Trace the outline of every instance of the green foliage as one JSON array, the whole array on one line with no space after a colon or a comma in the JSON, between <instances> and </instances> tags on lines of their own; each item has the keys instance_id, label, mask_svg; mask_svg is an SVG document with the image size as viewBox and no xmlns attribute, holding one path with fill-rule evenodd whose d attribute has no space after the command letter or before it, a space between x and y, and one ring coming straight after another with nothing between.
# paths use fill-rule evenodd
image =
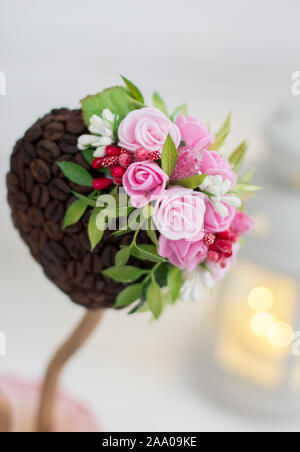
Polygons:
<instances>
[{"instance_id":1,"label":"green foliage","mask_svg":"<svg viewBox=\"0 0 300 452\"><path fill-rule=\"evenodd\" d=\"M153 245L148 244L144 244L138 245L134 244L131 251L132 256L139 259L156 263L159 262L164 262L165 260L164 258L160 257L157 253L156 247Z\"/></svg>"},{"instance_id":2,"label":"green foliage","mask_svg":"<svg viewBox=\"0 0 300 452\"><path fill-rule=\"evenodd\" d=\"M172 297L173 302L174 302L178 299L184 281L183 280L182 271L178 268L174 266L171 266L168 273L168 287L170 291L170 293Z\"/></svg>"},{"instance_id":3,"label":"green foliage","mask_svg":"<svg viewBox=\"0 0 300 452\"><path fill-rule=\"evenodd\" d=\"M131 253L131 248L128 246L122 247L116 255L115 259L115 263L117 266L121 265L125 265L128 261L130 257Z\"/></svg>"},{"instance_id":4,"label":"green foliage","mask_svg":"<svg viewBox=\"0 0 300 452\"><path fill-rule=\"evenodd\" d=\"M129 283L134 282L144 275L149 272L147 270L143 270L133 266L120 265L118 266L112 267L103 271L102 273L112 279L119 282L125 283Z\"/></svg>"},{"instance_id":5,"label":"green foliage","mask_svg":"<svg viewBox=\"0 0 300 452\"><path fill-rule=\"evenodd\" d=\"M80 151L82 152L84 158L89 165L91 165L94 159L94 155L93 155L95 151L94 149L88 149Z\"/></svg>"},{"instance_id":6,"label":"green foliage","mask_svg":"<svg viewBox=\"0 0 300 452\"><path fill-rule=\"evenodd\" d=\"M122 291L118 296L116 300L115 307L118 308L124 307L128 306L136 301L141 298L143 290L143 285L141 284L135 284L129 286Z\"/></svg>"},{"instance_id":7,"label":"green foliage","mask_svg":"<svg viewBox=\"0 0 300 452\"><path fill-rule=\"evenodd\" d=\"M233 169L236 173L240 168L246 155L248 147L248 145L247 141L243 141L231 155L229 159L230 164L232 165Z\"/></svg>"},{"instance_id":8,"label":"green foliage","mask_svg":"<svg viewBox=\"0 0 300 452\"><path fill-rule=\"evenodd\" d=\"M85 202L81 200L76 200L78 201L73 202L67 210L65 216L63 226L64 229L78 222L82 217L86 211L87 207L88 207Z\"/></svg>"},{"instance_id":9,"label":"green foliage","mask_svg":"<svg viewBox=\"0 0 300 452\"><path fill-rule=\"evenodd\" d=\"M57 162L57 164L66 177L73 182L79 185L92 187L93 185L93 179L86 169L75 163L64 161L66 162Z\"/></svg>"},{"instance_id":10,"label":"green foliage","mask_svg":"<svg viewBox=\"0 0 300 452\"><path fill-rule=\"evenodd\" d=\"M161 165L163 170L168 176L172 175L175 169L178 159L178 153L175 145L169 133L168 135L164 145L161 158Z\"/></svg>"},{"instance_id":11,"label":"green foliage","mask_svg":"<svg viewBox=\"0 0 300 452\"><path fill-rule=\"evenodd\" d=\"M121 76L126 85L129 92L133 99L134 99L141 104L144 104L144 98L141 92L137 86L132 82L123 76Z\"/></svg>"},{"instance_id":12,"label":"green foliage","mask_svg":"<svg viewBox=\"0 0 300 452\"><path fill-rule=\"evenodd\" d=\"M86 205L90 207L96 207L96 201L90 197L86 196L76 192L76 191L71 190L71 194L72 192L76 197L84 202L85 202Z\"/></svg>"},{"instance_id":13,"label":"green foliage","mask_svg":"<svg viewBox=\"0 0 300 452\"><path fill-rule=\"evenodd\" d=\"M167 116L168 116L168 111L165 103L158 93L156 92L154 92L153 97L153 103L154 107L160 110Z\"/></svg>"},{"instance_id":14,"label":"green foliage","mask_svg":"<svg viewBox=\"0 0 300 452\"><path fill-rule=\"evenodd\" d=\"M99 229L99 221L97 221L98 216L101 211L100 209L96 208L92 213L89 220L88 229L88 234L91 246L91 250L94 250L95 248L101 240L103 236L105 229L105 224L102 225L102 229L101 226Z\"/></svg>"},{"instance_id":15,"label":"green foliage","mask_svg":"<svg viewBox=\"0 0 300 452\"><path fill-rule=\"evenodd\" d=\"M202 175L197 175L193 176L174 182L174 185L180 185L186 188L193 189L197 188L198 187L203 183L207 176L208 175L204 174Z\"/></svg>"},{"instance_id":16,"label":"green foliage","mask_svg":"<svg viewBox=\"0 0 300 452\"><path fill-rule=\"evenodd\" d=\"M188 116L188 111L187 106L188 105L184 104L175 109L173 113L171 115L171 120L174 122L176 122L177 117L180 115Z\"/></svg>"},{"instance_id":17,"label":"green foliage","mask_svg":"<svg viewBox=\"0 0 300 452\"><path fill-rule=\"evenodd\" d=\"M215 139L213 143L210 148L210 150L219 150L220 148L224 143L231 130L231 113L229 113L229 114L221 127L215 136Z\"/></svg>"},{"instance_id":18,"label":"green foliage","mask_svg":"<svg viewBox=\"0 0 300 452\"><path fill-rule=\"evenodd\" d=\"M155 319L158 319L162 313L163 309L163 297L160 286L157 283L153 275L152 276L151 281L146 291L146 297L147 303Z\"/></svg>"},{"instance_id":19,"label":"green foliage","mask_svg":"<svg viewBox=\"0 0 300 452\"><path fill-rule=\"evenodd\" d=\"M113 113L118 116L119 120L120 121L126 117L128 113L132 111L137 108L132 101L129 96L130 92L127 88L120 86L116 86L111 88L106 89L100 93L93 95L88 96L84 99L81 102L84 120L87 126L90 124L90 118L95 114L99 116L103 115L102 114L103 110L108 109Z\"/></svg>"}]
</instances>

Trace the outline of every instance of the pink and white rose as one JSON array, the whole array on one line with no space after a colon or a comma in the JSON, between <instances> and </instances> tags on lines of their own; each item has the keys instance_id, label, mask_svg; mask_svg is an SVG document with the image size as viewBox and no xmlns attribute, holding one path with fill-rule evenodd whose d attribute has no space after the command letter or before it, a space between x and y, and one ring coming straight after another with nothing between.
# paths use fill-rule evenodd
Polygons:
<instances>
[{"instance_id":1,"label":"pink and white rose","mask_svg":"<svg viewBox=\"0 0 300 452\"><path fill-rule=\"evenodd\" d=\"M235 216L236 212L236 208L229 205L224 202L220 203L228 210L228 215L223 218L217 212L212 202L207 199L206 204L206 210L205 214L204 223L205 232L210 232L214 233L223 232L228 230ZM226 199L226 197L223 198Z\"/></svg>"},{"instance_id":2,"label":"pink and white rose","mask_svg":"<svg viewBox=\"0 0 300 452\"><path fill-rule=\"evenodd\" d=\"M181 135L177 126L173 123L159 110L155 108L150 108L148 107L130 112L123 120L120 125L118 130L119 140L119 146L127 150L134 152L142 148L149 152L157 151L161 153L168 134L171 136L177 148L179 147L181 140Z\"/></svg>"},{"instance_id":3,"label":"pink and white rose","mask_svg":"<svg viewBox=\"0 0 300 452\"><path fill-rule=\"evenodd\" d=\"M167 183L169 179L168 175L164 172L158 164L150 160L148 161L134 163L129 166L124 175L122 181L125 190L130 198L132 206L139 208L146 205L153 200L157 200L164 191Z\"/></svg>"},{"instance_id":4,"label":"pink and white rose","mask_svg":"<svg viewBox=\"0 0 300 452\"><path fill-rule=\"evenodd\" d=\"M165 191L156 202L153 220L160 233L170 240L178 240L182 239L191 240L201 240L204 235L204 217L206 209L205 200L205 196L201 193L179 186L174 186Z\"/></svg>"},{"instance_id":5,"label":"pink and white rose","mask_svg":"<svg viewBox=\"0 0 300 452\"><path fill-rule=\"evenodd\" d=\"M253 228L255 223L254 219L250 217L246 214L244 212L238 211L235 216L231 225L231 231L239 236L244 235L251 231Z\"/></svg>"},{"instance_id":6,"label":"pink and white rose","mask_svg":"<svg viewBox=\"0 0 300 452\"><path fill-rule=\"evenodd\" d=\"M206 174L209 176L218 176L218 175L222 176L224 183L226 180L230 181L230 190L236 185L237 181L237 176L232 169L227 159L223 157L218 153L214 151L203 150L202 155L201 167L200 167L202 174Z\"/></svg>"},{"instance_id":7,"label":"pink and white rose","mask_svg":"<svg viewBox=\"0 0 300 452\"><path fill-rule=\"evenodd\" d=\"M174 266L191 271L195 269L198 264L202 263L206 259L208 251L207 247L202 240L198 241L189 241L184 239L176 240L171 240L162 235L161 235L159 239L159 255L168 259Z\"/></svg>"}]
</instances>

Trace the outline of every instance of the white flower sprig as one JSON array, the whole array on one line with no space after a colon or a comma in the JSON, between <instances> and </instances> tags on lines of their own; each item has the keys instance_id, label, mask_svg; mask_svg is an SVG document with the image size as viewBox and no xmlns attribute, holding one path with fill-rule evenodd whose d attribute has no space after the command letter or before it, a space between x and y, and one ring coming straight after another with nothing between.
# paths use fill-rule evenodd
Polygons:
<instances>
[{"instance_id":1,"label":"white flower sprig","mask_svg":"<svg viewBox=\"0 0 300 452\"><path fill-rule=\"evenodd\" d=\"M215 281L210 271L204 269L199 266L194 269L195 270L189 271L184 271L184 284L182 288L180 296L181 300L185 302L188 301L198 302L201 297L202 288L204 287L206 290L210 290L214 289Z\"/></svg>"},{"instance_id":2,"label":"white flower sprig","mask_svg":"<svg viewBox=\"0 0 300 452\"><path fill-rule=\"evenodd\" d=\"M231 187L231 182L227 178L225 181L221 175L217 175L213 176L207 176L202 184L201 183L200 189L206 191L212 195L210 199L214 207L215 211L219 214L222 219L226 218L229 214L229 210L224 203L235 208L241 207L242 203L240 199L236 196L232 194L228 194Z\"/></svg>"},{"instance_id":3,"label":"white flower sprig","mask_svg":"<svg viewBox=\"0 0 300 452\"><path fill-rule=\"evenodd\" d=\"M92 135L81 135L78 140L78 148L81 150L85 150L91 148L96 148L94 153L94 157L103 157L105 154L105 150L107 146L111 145L114 141L114 130L115 116L109 109L105 109L102 113L102 117L97 115L93 115L90 119L90 123L89 130Z\"/></svg>"}]
</instances>

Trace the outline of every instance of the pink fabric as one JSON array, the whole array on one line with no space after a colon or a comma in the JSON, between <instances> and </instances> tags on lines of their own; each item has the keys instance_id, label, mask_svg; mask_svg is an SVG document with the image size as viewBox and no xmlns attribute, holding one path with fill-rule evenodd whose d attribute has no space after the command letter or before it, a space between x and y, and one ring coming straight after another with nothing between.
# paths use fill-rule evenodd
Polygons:
<instances>
[{"instance_id":1,"label":"pink fabric","mask_svg":"<svg viewBox=\"0 0 300 452\"><path fill-rule=\"evenodd\" d=\"M130 151L134 152L141 148L142 148L150 152L157 151L161 152L168 134L171 136L177 148L178 148L181 140L181 135L178 127L174 124L158 109L148 107L130 112L123 120L120 125L118 130L119 140L119 146Z\"/></svg>"},{"instance_id":2,"label":"pink fabric","mask_svg":"<svg viewBox=\"0 0 300 452\"><path fill-rule=\"evenodd\" d=\"M231 257L226 259L226 267L222 268L223 267L219 264L221 263L216 263L209 261L206 262L207 266L212 273L213 278L217 280L223 279L232 266L236 260L237 256L240 246L238 243L235 243L232 248L233 253Z\"/></svg>"},{"instance_id":3,"label":"pink fabric","mask_svg":"<svg viewBox=\"0 0 300 452\"><path fill-rule=\"evenodd\" d=\"M1 375L0 380L0 390L4 395L10 405L12 411L13 421L12 432L34 432L41 386L42 385L34 383L18 377L5 376ZM73 399L68 395L59 390L55 411L55 432L97 432L101 431L95 417L85 405Z\"/></svg>"},{"instance_id":4,"label":"pink fabric","mask_svg":"<svg viewBox=\"0 0 300 452\"><path fill-rule=\"evenodd\" d=\"M183 140L187 146L192 147L196 147L200 149L208 149L214 140L214 134L210 132L207 126L193 117L185 117L181 115L177 117L176 123L179 129Z\"/></svg>"},{"instance_id":5,"label":"pink fabric","mask_svg":"<svg viewBox=\"0 0 300 452\"><path fill-rule=\"evenodd\" d=\"M168 258L171 263L177 267L191 271L199 264L203 262L207 258L208 249L203 241L188 241L184 239L178 240L170 240L165 237L162 234L159 239L159 252L160 256Z\"/></svg>"},{"instance_id":6,"label":"pink fabric","mask_svg":"<svg viewBox=\"0 0 300 452\"><path fill-rule=\"evenodd\" d=\"M143 162L137 162L130 165L124 175L122 180L125 191L129 195L132 205L137 208L143 207L152 201L157 199L163 192L169 179L168 175L164 172L158 164L151 161L147 161Z\"/></svg>"},{"instance_id":7,"label":"pink fabric","mask_svg":"<svg viewBox=\"0 0 300 452\"><path fill-rule=\"evenodd\" d=\"M234 234L238 234L240 236L246 234L251 231L254 227L255 223L253 218L249 217L248 215L243 212L240 211L236 213L236 214L231 225L231 230Z\"/></svg>"},{"instance_id":8,"label":"pink fabric","mask_svg":"<svg viewBox=\"0 0 300 452\"><path fill-rule=\"evenodd\" d=\"M229 215L223 219L216 211L211 201L207 200L206 203L206 210L204 222L204 226L205 232L210 232L215 233L222 232L228 230L234 218L237 210L233 207L228 205L224 202L223 203L227 208L229 212Z\"/></svg>"},{"instance_id":9,"label":"pink fabric","mask_svg":"<svg viewBox=\"0 0 300 452\"><path fill-rule=\"evenodd\" d=\"M237 175L233 171L227 159L223 157L218 153L214 151L203 150L202 156L201 167L201 172L210 176L221 175L223 178L223 182L228 179L231 183L231 189L235 186L237 182Z\"/></svg>"},{"instance_id":10,"label":"pink fabric","mask_svg":"<svg viewBox=\"0 0 300 452\"><path fill-rule=\"evenodd\" d=\"M153 220L160 233L170 240L178 240L182 239L193 240L200 240L204 235L203 227L206 208L205 203L205 197L202 193L198 192L178 186L173 186L164 192L156 202Z\"/></svg>"}]
</instances>

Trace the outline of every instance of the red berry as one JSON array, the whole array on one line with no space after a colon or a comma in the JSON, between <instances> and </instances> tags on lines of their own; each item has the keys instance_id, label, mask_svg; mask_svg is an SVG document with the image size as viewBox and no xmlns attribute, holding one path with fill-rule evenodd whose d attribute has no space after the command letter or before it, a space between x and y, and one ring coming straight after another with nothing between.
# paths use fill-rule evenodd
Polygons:
<instances>
[{"instance_id":1,"label":"red berry","mask_svg":"<svg viewBox=\"0 0 300 452\"><path fill-rule=\"evenodd\" d=\"M112 184L113 180L105 177L102 178L98 178L93 180L93 188L96 190L102 190L110 186Z\"/></svg>"},{"instance_id":2,"label":"red berry","mask_svg":"<svg viewBox=\"0 0 300 452\"><path fill-rule=\"evenodd\" d=\"M206 233L208 234L205 234L204 239L203 237L204 244L208 247L212 246L214 243L216 238L214 234L210 233Z\"/></svg>"},{"instance_id":3,"label":"red berry","mask_svg":"<svg viewBox=\"0 0 300 452\"><path fill-rule=\"evenodd\" d=\"M131 155L131 152L123 148L120 148L120 155L124 154L128 154Z\"/></svg>"},{"instance_id":4,"label":"red berry","mask_svg":"<svg viewBox=\"0 0 300 452\"><path fill-rule=\"evenodd\" d=\"M213 251L209 251L207 257L209 261L214 262L218 262L220 258L220 256L218 252Z\"/></svg>"},{"instance_id":5,"label":"red berry","mask_svg":"<svg viewBox=\"0 0 300 452\"><path fill-rule=\"evenodd\" d=\"M107 156L119 156L121 153L121 148L118 147L113 145L111 145L106 147L105 152Z\"/></svg>"},{"instance_id":6,"label":"red berry","mask_svg":"<svg viewBox=\"0 0 300 452\"><path fill-rule=\"evenodd\" d=\"M119 166L115 167L111 170L111 172L113 177L122 178L125 172L125 169Z\"/></svg>"},{"instance_id":7,"label":"red berry","mask_svg":"<svg viewBox=\"0 0 300 452\"><path fill-rule=\"evenodd\" d=\"M122 178L118 177L114 177L113 179L113 183L117 185L121 185L122 183Z\"/></svg>"},{"instance_id":8,"label":"red berry","mask_svg":"<svg viewBox=\"0 0 300 452\"><path fill-rule=\"evenodd\" d=\"M227 259L224 257L222 257L220 261L220 265L222 269L223 267L223 269L227 267Z\"/></svg>"},{"instance_id":9,"label":"red berry","mask_svg":"<svg viewBox=\"0 0 300 452\"><path fill-rule=\"evenodd\" d=\"M120 166L126 169L127 169L132 162L132 158L130 154L126 152L126 153L121 154L119 157L119 162Z\"/></svg>"},{"instance_id":10,"label":"red berry","mask_svg":"<svg viewBox=\"0 0 300 452\"><path fill-rule=\"evenodd\" d=\"M117 156L110 156L105 157L102 157L98 159L94 159L97 160L97 168L94 169L96 169L108 167L117 166L119 160ZM96 165L96 162L95 163Z\"/></svg>"},{"instance_id":11,"label":"red berry","mask_svg":"<svg viewBox=\"0 0 300 452\"><path fill-rule=\"evenodd\" d=\"M230 230L226 230L228 231L224 231L217 234L218 239L227 240L232 241L232 235Z\"/></svg>"},{"instance_id":12,"label":"red berry","mask_svg":"<svg viewBox=\"0 0 300 452\"><path fill-rule=\"evenodd\" d=\"M102 167L102 163L103 159L102 157L98 158L95 158L92 163L92 168L97 170L98 169Z\"/></svg>"},{"instance_id":13,"label":"red berry","mask_svg":"<svg viewBox=\"0 0 300 452\"><path fill-rule=\"evenodd\" d=\"M161 157L160 153L157 151L153 151L155 152L151 152L148 156L149 159L155 161L160 159Z\"/></svg>"},{"instance_id":14,"label":"red berry","mask_svg":"<svg viewBox=\"0 0 300 452\"><path fill-rule=\"evenodd\" d=\"M220 251L226 255L230 255L232 252L232 242L225 240L218 239L215 241L215 245L219 251Z\"/></svg>"},{"instance_id":15,"label":"red berry","mask_svg":"<svg viewBox=\"0 0 300 452\"><path fill-rule=\"evenodd\" d=\"M148 159L148 152L144 149L138 149L135 153L135 159L138 161L144 161Z\"/></svg>"}]
</instances>

